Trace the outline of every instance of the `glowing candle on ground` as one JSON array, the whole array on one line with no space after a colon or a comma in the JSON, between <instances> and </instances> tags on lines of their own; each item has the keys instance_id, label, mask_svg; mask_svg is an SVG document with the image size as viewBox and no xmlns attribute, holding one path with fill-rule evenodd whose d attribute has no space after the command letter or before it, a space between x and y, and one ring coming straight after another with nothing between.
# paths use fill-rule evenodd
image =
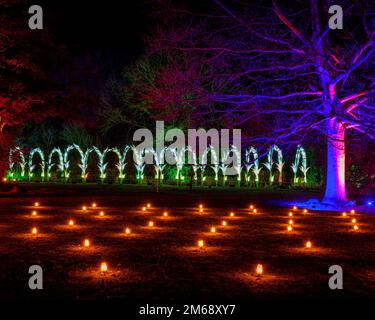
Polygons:
<instances>
[{"instance_id":1,"label":"glowing candle on ground","mask_svg":"<svg viewBox=\"0 0 375 320\"><path fill-rule=\"evenodd\" d=\"M230 217L234 217L235 213L234 215L234 212L230 212Z\"/></svg>"},{"instance_id":2,"label":"glowing candle on ground","mask_svg":"<svg viewBox=\"0 0 375 320\"><path fill-rule=\"evenodd\" d=\"M198 242L198 246L201 250L204 246L204 241L203 240L199 240Z\"/></svg>"},{"instance_id":3,"label":"glowing candle on ground","mask_svg":"<svg viewBox=\"0 0 375 320\"><path fill-rule=\"evenodd\" d=\"M35 202L34 205L35 207L39 207L39 202Z\"/></svg>"},{"instance_id":4,"label":"glowing candle on ground","mask_svg":"<svg viewBox=\"0 0 375 320\"><path fill-rule=\"evenodd\" d=\"M32 216L36 216L37 215L37 211L33 211L32 214Z\"/></svg>"},{"instance_id":5,"label":"glowing candle on ground","mask_svg":"<svg viewBox=\"0 0 375 320\"><path fill-rule=\"evenodd\" d=\"M351 210L351 214L355 214L355 210Z\"/></svg>"},{"instance_id":6,"label":"glowing candle on ground","mask_svg":"<svg viewBox=\"0 0 375 320\"><path fill-rule=\"evenodd\" d=\"M262 264L257 264L256 270L256 274L258 275L262 275L263 273L263 268Z\"/></svg>"},{"instance_id":7,"label":"glowing candle on ground","mask_svg":"<svg viewBox=\"0 0 375 320\"><path fill-rule=\"evenodd\" d=\"M100 216L104 216L104 214L105 216L104 211L100 211Z\"/></svg>"},{"instance_id":8,"label":"glowing candle on ground","mask_svg":"<svg viewBox=\"0 0 375 320\"><path fill-rule=\"evenodd\" d=\"M305 210L304 208L303 213L307 213L308 212L306 208Z\"/></svg>"},{"instance_id":9,"label":"glowing candle on ground","mask_svg":"<svg viewBox=\"0 0 375 320\"><path fill-rule=\"evenodd\" d=\"M255 208L254 207L253 205L250 205L250 208L251 210Z\"/></svg>"},{"instance_id":10,"label":"glowing candle on ground","mask_svg":"<svg viewBox=\"0 0 375 320\"><path fill-rule=\"evenodd\" d=\"M86 206L82 206L82 211L86 211L87 209L87 207Z\"/></svg>"},{"instance_id":11,"label":"glowing candle on ground","mask_svg":"<svg viewBox=\"0 0 375 320\"><path fill-rule=\"evenodd\" d=\"M351 222L355 224L357 221L354 217L351 221Z\"/></svg>"},{"instance_id":12,"label":"glowing candle on ground","mask_svg":"<svg viewBox=\"0 0 375 320\"><path fill-rule=\"evenodd\" d=\"M222 221L222 226L225 226L223 227L227 226L227 222L226 221Z\"/></svg>"},{"instance_id":13,"label":"glowing candle on ground","mask_svg":"<svg viewBox=\"0 0 375 320\"><path fill-rule=\"evenodd\" d=\"M125 228L125 234L130 234L131 232L130 228L126 227L128 228Z\"/></svg>"},{"instance_id":14,"label":"glowing candle on ground","mask_svg":"<svg viewBox=\"0 0 375 320\"><path fill-rule=\"evenodd\" d=\"M203 213L203 209L201 207L199 210L200 213Z\"/></svg>"},{"instance_id":15,"label":"glowing candle on ground","mask_svg":"<svg viewBox=\"0 0 375 320\"><path fill-rule=\"evenodd\" d=\"M290 224L288 225L293 225L293 220L291 218L288 223Z\"/></svg>"},{"instance_id":16,"label":"glowing candle on ground","mask_svg":"<svg viewBox=\"0 0 375 320\"><path fill-rule=\"evenodd\" d=\"M149 227L153 227L154 226L154 222L153 221L149 221L148 225Z\"/></svg>"},{"instance_id":17,"label":"glowing candle on ground","mask_svg":"<svg viewBox=\"0 0 375 320\"><path fill-rule=\"evenodd\" d=\"M163 215L165 217L169 216L168 215L168 212L164 212Z\"/></svg>"},{"instance_id":18,"label":"glowing candle on ground","mask_svg":"<svg viewBox=\"0 0 375 320\"><path fill-rule=\"evenodd\" d=\"M210 231L211 229L211 233L215 233L216 232L216 228L215 227L211 227Z\"/></svg>"},{"instance_id":19,"label":"glowing candle on ground","mask_svg":"<svg viewBox=\"0 0 375 320\"><path fill-rule=\"evenodd\" d=\"M203 205L201 203L199 206L200 209L203 209Z\"/></svg>"},{"instance_id":20,"label":"glowing candle on ground","mask_svg":"<svg viewBox=\"0 0 375 320\"><path fill-rule=\"evenodd\" d=\"M151 208L151 204L149 202L147 205L147 208Z\"/></svg>"},{"instance_id":21,"label":"glowing candle on ground","mask_svg":"<svg viewBox=\"0 0 375 320\"><path fill-rule=\"evenodd\" d=\"M257 213L257 209L253 209L253 213Z\"/></svg>"},{"instance_id":22,"label":"glowing candle on ground","mask_svg":"<svg viewBox=\"0 0 375 320\"><path fill-rule=\"evenodd\" d=\"M297 210L297 206L293 206L293 210Z\"/></svg>"},{"instance_id":23,"label":"glowing candle on ground","mask_svg":"<svg viewBox=\"0 0 375 320\"><path fill-rule=\"evenodd\" d=\"M293 213L291 212L290 211L288 215L290 216L288 217L293 217Z\"/></svg>"},{"instance_id":24,"label":"glowing candle on ground","mask_svg":"<svg viewBox=\"0 0 375 320\"><path fill-rule=\"evenodd\" d=\"M68 222L69 226L73 226L74 225L74 221L73 220L69 220L69 224Z\"/></svg>"},{"instance_id":25,"label":"glowing candle on ground","mask_svg":"<svg viewBox=\"0 0 375 320\"><path fill-rule=\"evenodd\" d=\"M342 214L343 217L346 217L347 215L346 211L345 213L344 211Z\"/></svg>"},{"instance_id":26,"label":"glowing candle on ground","mask_svg":"<svg viewBox=\"0 0 375 320\"><path fill-rule=\"evenodd\" d=\"M146 211L146 207L142 207L142 211L145 212Z\"/></svg>"},{"instance_id":27,"label":"glowing candle on ground","mask_svg":"<svg viewBox=\"0 0 375 320\"><path fill-rule=\"evenodd\" d=\"M92 207L94 208L98 205L95 203L96 202L92 203Z\"/></svg>"},{"instance_id":28,"label":"glowing candle on ground","mask_svg":"<svg viewBox=\"0 0 375 320\"><path fill-rule=\"evenodd\" d=\"M90 241L87 239L85 239L84 242L84 247L89 247L90 245Z\"/></svg>"},{"instance_id":29,"label":"glowing candle on ground","mask_svg":"<svg viewBox=\"0 0 375 320\"><path fill-rule=\"evenodd\" d=\"M311 241L307 241L305 246L306 246L307 249L309 249L313 246L312 245Z\"/></svg>"},{"instance_id":30,"label":"glowing candle on ground","mask_svg":"<svg viewBox=\"0 0 375 320\"><path fill-rule=\"evenodd\" d=\"M38 232L37 228L35 227L33 227L31 233L34 235L36 235Z\"/></svg>"},{"instance_id":31,"label":"glowing candle on ground","mask_svg":"<svg viewBox=\"0 0 375 320\"><path fill-rule=\"evenodd\" d=\"M102 262L100 267L100 271L103 272L107 272L108 271L108 267L106 263L107 262Z\"/></svg>"},{"instance_id":32,"label":"glowing candle on ground","mask_svg":"<svg viewBox=\"0 0 375 320\"><path fill-rule=\"evenodd\" d=\"M354 225L353 228L355 231L358 231L359 229L358 225Z\"/></svg>"},{"instance_id":33,"label":"glowing candle on ground","mask_svg":"<svg viewBox=\"0 0 375 320\"><path fill-rule=\"evenodd\" d=\"M293 229L291 225L288 225L287 230L287 231L291 232Z\"/></svg>"}]
</instances>

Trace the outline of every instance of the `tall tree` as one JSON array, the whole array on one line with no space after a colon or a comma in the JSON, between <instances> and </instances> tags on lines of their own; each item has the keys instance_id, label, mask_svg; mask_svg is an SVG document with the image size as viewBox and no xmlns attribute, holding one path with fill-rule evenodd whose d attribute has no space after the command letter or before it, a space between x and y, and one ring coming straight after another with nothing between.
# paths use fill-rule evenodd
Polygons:
<instances>
[{"instance_id":1,"label":"tall tree","mask_svg":"<svg viewBox=\"0 0 375 320\"><path fill-rule=\"evenodd\" d=\"M375 79L374 72L375 56L374 1L344 2L344 29L331 30L328 25L330 5L335 5L338 1L299 0L287 3L264 1L253 4L242 1L211 0L210 4L197 2L187 6L182 2L176 7L168 1L156 1L159 12L158 17L164 17L157 31L149 37L149 54L165 54L172 60L159 75L159 80L163 85L154 85L144 88L144 94L152 97L148 103L158 105L154 97L163 97L163 102L179 108L181 101L190 103L197 118L211 118L218 115L234 125L250 129L246 141L266 146L272 143L298 143L321 135L327 140L327 168L325 194L322 202L331 205L348 204L345 185L345 136L347 132L355 132L375 138L375 98ZM165 86L165 73L169 70L169 83ZM185 91L180 93L184 83ZM178 72L173 71L178 66Z\"/></svg>"}]
</instances>

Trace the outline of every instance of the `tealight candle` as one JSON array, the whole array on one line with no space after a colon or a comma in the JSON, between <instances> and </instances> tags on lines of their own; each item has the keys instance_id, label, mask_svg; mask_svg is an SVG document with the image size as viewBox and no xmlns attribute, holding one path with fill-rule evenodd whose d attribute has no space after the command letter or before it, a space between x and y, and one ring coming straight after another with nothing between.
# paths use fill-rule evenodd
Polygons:
<instances>
[{"instance_id":1,"label":"tealight candle","mask_svg":"<svg viewBox=\"0 0 375 320\"><path fill-rule=\"evenodd\" d=\"M73 226L74 225L74 221L73 220L69 220L68 224L70 225L68 226Z\"/></svg>"},{"instance_id":2,"label":"tealight candle","mask_svg":"<svg viewBox=\"0 0 375 320\"><path fill-rule=\"evenodd\" d=\"M293 210L297 210L297 206L293 206Z\"/></svg>"},{"instance_id":3,"label":"tealight candle","mask_svg":"<svg viewBox=\"0 0 375 320\"><path fill-rule=\"evenodd\" d=\"M34 205L35 207L39 207L39 202L35 202Z\"/></svg>"},{"instance_id":4,"label":"tealight candle","mask_svg":"<svg viewBox=\"0 0 375 320\"><path fill-rule=\"evenodd\" d=\"M32 216L36 216L37 215L37 211L33 211L32 214Z\"/></svg>"},{"instance_id":5,"label":"tealight candle","mask_svg":"<svg viewBox=\"0 0 375 320\"><path fill-rule=\"evenodd\" d=\"M291 212L290 211L288 215L290 216L288 217L293 217L293 213Z\"/></svg>"},{"instance_id":6,"label":"tealight candle","mask_svg":"<svg viewBox=\"0 0 375 320\"><path fill-rule=\"evenodd\" d=\"M100 211L100 216L104 216L105 215L103 211Z\"/></svg>"},{"instance_id":7,"label":"tealight candle","mask_svg":"<svg viewBox=\"0 0 375 320\"><path fill-rule=\"evenodd\" d=\"M216 232L216 228L215 227L211 227L211 233L215 233Z\"/></svg>"},{"instance_id":8,"label":"tealight candle","mask_svg":"<svg viewBox=\"0 0 375 320\"><path fill-rule=\"evenodd\" d=\"M89 247L90 245L90 241L87 239L85 239L84 242L84 247Z\"/></svg>"},{"instance_id":9,"label":"tealight candle","mask_svg":"<svg viewBox=\"0 0 375 320\"><path fill-rule=\"evenodd\" d=\"M288 232L289 230L289 232L293 230L292 226L290 225L288 225L287 230Z\"/></svg>"},{"instance_id":10,"label":"tealight candle","mask_svg":"<svg viewBox=\"0 0 375 320\"><path fill-rule=\"evenodd\" d=\"M351 210L351 214L355 214L355 210Z\"/></svg>"},{"instance_id":11,"label":"tealight candle","mask_svg":"<svg viewBox=\"0 0 375 320\"><path fill-rule=\"evenodd\" d=\"M305 209L304 208L303 213L307 213L307 209Z\"/></svg>"},{"instance_id":12,"label":"tealight candle","mask_svg":"<svg viewBox=\"0 0 375 320\"><path fill-rule=\"evenodd\" d=\"M198 242L198 246L201 250L202 249L204 245L204 241L203 240L199 240Z\"/></svg>"},{"instance_id":13,"label":"tealight candle","mask_svg":"<svg viewBox=\"0 0 375 320\"><path fill-rule=\"evenodd\" d=\"M257 209L253 209L253 213L257 213Z\"/></svg>"},{"instance_id":14,"label":"tealight candle","mask_svg":"<svg viewBox=\"0 0 375 320\"><path fill-rule=\"evenodd\" d=\"M253 205L250 205L250 208L251 210L255 208L254 207Z\"/></svg>"},{"instance_id":15,"label":"tealight candle","mask_svg":"<svg viewBox=\"0 0 375 320\"><path fill-rule=\"evenodd\" d=\"M307 241L305 246L306 246L307 249L309 249L313 246L312 245L311 241Z\"/></svg>"},{"instance_id":16,"label":"tealight candle","mask_svg":"<svg viewBox=\"0 0 375 320\"><path fill-rule=\"evenodd\" d=\"M147 208L150 208L151 206L151 204L149 202L147 205Z\"/></svg>"},{"instance_id":17,"label":"tealight candle","mask_svg":"<svg viewBox=\"0 0 375 320\"><path fill-rule=\"evenodd\" d=\"M263 273L263 268L262 264L257 264L256 270L256 274L258 275L262 275Z\"/></svg>"},{"instance_id":18,"label":"tealight candle","mask_svg":"<svg viewBox=\"0 0 375 320\"><path fill-rule=\"evenodd\" d=\"M168 212L164 212L163 215L165 217L169 216L168 215Z\"/></svg>"},{"instance_id":19,"label":"tealight candle","mask_svg":"<svg viewBox=\"0 0 375 320\"><path fill-rule=\"evenodd\" d=\"M142 210L143 212L146 211L146 207L142 207Z\"/></svg>"},{"instance_id":20,"label":"tealight candle","mask_svg":"<svg viewBox=\"0 0 375 320\"><path fill-rule=\"evenodd\" d=\"M199 210L200 213L203 213L203 209L201 207Z\"/></svg>"},{"instance_id":21,"label":"tealight candle","mask_svg":"<svg viewBox=\"0 0 375 320\"><path fill-rule=\"evenodd\" d=\"M344 211L342 214L343 217L346 217L347 215L346 211L345 213Z\"/></svg>"},{"instance_id":22,"label":"tealight candle","mask_svg":"<svg viewBox=\"0 0 375 320\"><path fill-rule=\"evenodd\" d=\"M153 221L149 221L148 225L149 227L153 227L154 226L154 222Z\"/></svg>"},{"instance_id":23,"label":"tealight candle","mask_svg":"<svg viewBox=\"0 0 375 320\"><path fill-rule=\"evenodd\" d=\"M131 232L130 228L126 227L128 228L125 228L125 234L130 234Z\"/></svg>"},{"instance_id":24,"label":"tealight candle","mask_svg":"<svg viewBox=\"0 0 375 320\"><path fill-rule=\"evenodd\" d=\"M358 225L354 225L353 227L355 231L359 230L359 229Z\"/></svg>"},{"instance_id":25,"label":"tealight candle","mask_svg":"<svg viewBox=\"0 0 375 320\"><path fill-rule=\"evenodd\" d=\"M222 226L227 226L227 222L226 221L222 221Z\"/></svg>"},{"instance_id":26,"label":"tealight candle","mask_svg":"<svg viewBox=\"0 0 375 320\"><path fill-rule=\"evenodd\" d=\"M293 225L293 220L291 218L289 221L289 225Z\"/></svg>"},{"instance_id":27,"label":"tealight candle","mask_svg":"<svg viewBox=\"0 0 375 320\"><path fill-rule=\"evenodd\" d=\"M202 203L201 205L200 203L199 208L202 209L203 207Z\"/></svg>"},{"instance_id":28,"label":"tealight candle","mask_svg":"<svg viewBox=\"0 0 375 320\"><path fill-rule=\"evenodd\" d=\"M82 210L85 211L87 210L87 207L86 206L82 206Z\"/></svg>"},{"instance_id":29,"label":"tealight candle","mask_svg":"<svg viewBox=\"0 0 375 320\"><path fill-rule=\"evenodd\" d=\"M34 235L38 234L36 233L38 232L36 227L33 227L31 233Z\"/></svg>"},{"instance_id":30,"label":"tealight candle","mask_svg":"<svg viewBox=\"0 0 375 320\"><path fill-rule=\"evenodd\" d=\"M355 224L357 222L355 218L354 218L350 221Z\"/></svg>"},{"instance_id":31,"label":"tealight candle","mask_svg":"<svg viewBox=\"0 0 375 320\"><path fill-rule=\"evenodd\" d=\"M234 213L232 212L230 212L230 217L234 217Z\"/></svg>"},{"instance_id":32,"label":"tealight candle","mask_svg":"<svg viewBox=\"0 0 375 320\"><path fill-rule=\"evenodd\" d=\"M107 272L108 268L107 264L105 263L107 262L102 262L100 267L100 271L103 272Z\"/></svg>"},{"instance_id":33,"label":"tealight candle","mask_svg":"<svg viewBox=\"0 0 375 320\"><path fill-rule=\"evenodd\" d=\"M92 203L92 207L94 208L98 205L95 203L96 202Z\"/></svg>"}]
</instances>

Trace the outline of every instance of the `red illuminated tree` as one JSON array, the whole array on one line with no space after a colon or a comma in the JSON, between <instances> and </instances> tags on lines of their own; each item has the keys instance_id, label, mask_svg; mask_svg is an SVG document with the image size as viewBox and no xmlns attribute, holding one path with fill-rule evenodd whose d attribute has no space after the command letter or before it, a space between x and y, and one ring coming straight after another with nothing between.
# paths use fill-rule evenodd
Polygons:
<instances>
[{"instance_id":1,"label":"red illuminated tree","mask_svg":"<svg viewBox=\"0 0 375 320\"><path fill-rule=\"evenodd\" d=\"M0 1L0 104L0 134L6 130L32 120L37 122L54 111L52 105L45 102L51 99L52 93L46 89L45 83L49 80L45 65L50 59L45 60L46 50L50 42L46 33L33 31L28 28L28 19L26 2L18 0Z\"/></svg>"}]
</instances>

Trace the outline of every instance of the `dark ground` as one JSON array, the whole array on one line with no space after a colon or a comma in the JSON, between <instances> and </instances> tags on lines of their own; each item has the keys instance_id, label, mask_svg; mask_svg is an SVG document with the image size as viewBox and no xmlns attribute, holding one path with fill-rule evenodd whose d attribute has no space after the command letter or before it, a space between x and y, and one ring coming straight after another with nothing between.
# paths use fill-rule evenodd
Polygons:
<instances>
[{"instance_id":1,"label":"dark ground","mask_svg":"<svg viewBox=\"0 0 375 320\"><path fill-rule=\"evenodd\" d=\"M34 184L21 187L22 193L12 196L2 195L0 199L0 299L52 300L61 299L122 299L140 301L172 303L190 301L224 301L228 303L251 301L288 300L292 299L307 300L375 299L375 214L355 214L360 230L354 233L350 217L341 217L339 213L319 212L303 214L300 209L294 216L295 229L291 234L286 231L289 208L266 207L264 200L274 198L309 198L316 195L286 191L269 193L230 189L184 191L168 188L157 194L149 187L127 186L70 185L50 186ZM328 268L336 263L344 269L344 290L331 291L328 287ZM28 267L34 264L42 265L44 273L44 289L31 291L28 287ZM101 260L109 264L109 274L103 275L98 271ZM265 274L260 277L254 276L257 263L263 263ZM198 239L204 239L207 244L206 250L198 250L196 244ZM82 248L82 240L87 237L92 241L92 248ZM258 214L249 214L248 206L253 203L258 210ZM313 241L313 249L309 251L303 247L307 240ZM152 208L143 213L140 208L150 201ZM30 232L35 225L41 233L35 238ZM125 225L131 228L132 235L124 235ZM66 224L70 218L75 220L76 226L70 227ZM153 229L147 227L147 222L152 219L156 224ZM198 212L199 202L205 206L203 215ZM217 226L217 234L209 233L210 226ZM89 207L94 200L99 205L95 210ZM219 225L224 218L228 223L227 228ZM83 204L89 206L86 213L80 209ZM170 212L168 218L161 216L164 210ZM40 208L32 207L35 201L40 201ZM34 209L39 213L35 218L30 215ZM105 211L105 218L98 215L101 210ZM236 215L232 218L227 215L232 210Z\"/></svg>"}]
</instances>

